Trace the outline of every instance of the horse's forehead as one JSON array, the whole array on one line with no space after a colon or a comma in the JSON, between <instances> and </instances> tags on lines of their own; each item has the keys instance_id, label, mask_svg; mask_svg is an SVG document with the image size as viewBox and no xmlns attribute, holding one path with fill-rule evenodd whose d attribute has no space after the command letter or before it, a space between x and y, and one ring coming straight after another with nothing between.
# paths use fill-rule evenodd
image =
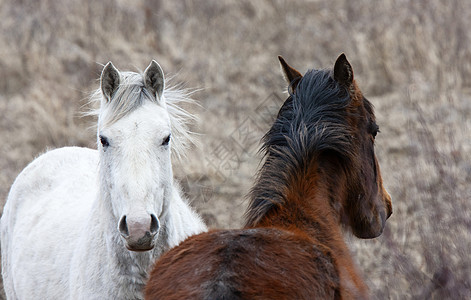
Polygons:
<instances>
[{"instance_id":1,"label":"horse's forehead","mask_svg":"<svg viewBox=\"0 0 471 300\"><path fill-rule=\"evenodd\" d=\"M170 130L170 118L166 109L158 104L152 103L147 103L137 108L132 112L118 120L107 129L112 132L128 133L131 135L137 134L142 131L144 132L155 131L161 131L165 132Z\"/></svg>"}]
</instances>

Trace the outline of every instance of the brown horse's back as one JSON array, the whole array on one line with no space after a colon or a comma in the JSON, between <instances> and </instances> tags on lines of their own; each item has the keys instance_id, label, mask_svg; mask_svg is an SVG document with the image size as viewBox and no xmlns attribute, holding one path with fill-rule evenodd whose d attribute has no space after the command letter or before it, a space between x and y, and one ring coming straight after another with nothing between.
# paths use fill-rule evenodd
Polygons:
<instances>
[{"instance_id":1,"label":"brown horse's back","mask_svg":"<svg viewBox=\"0 0 471 300\"><path fill-rule=\"evenodd\" d=\"M151 275L152 280L146 288L146 299L333 299L340 298L339 276L329 249L314 243L307 236L273 228L252 229L225 231L215 231L190 237L177 248L166 253L156 264Z\"/></svg>"}]
</instances>

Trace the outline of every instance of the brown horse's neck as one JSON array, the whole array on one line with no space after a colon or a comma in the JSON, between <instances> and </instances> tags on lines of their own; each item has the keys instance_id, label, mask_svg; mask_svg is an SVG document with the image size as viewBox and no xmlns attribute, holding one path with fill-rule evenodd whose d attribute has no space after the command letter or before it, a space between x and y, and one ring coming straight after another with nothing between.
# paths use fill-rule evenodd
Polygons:
<instances>
[{"instance_id":1,"label":"brown horse's neck","mask_svg":"<svg viewBox=\"0 0 471 300\"><path fill-rule=\"evenodd\" d=\"M303 173L292 174L284 188L284 200L282 204L267 212L254 227L279 227L289 230L299 230L306 233L310 237L320 241L328 243L335 236L335 240L342 239L340 226L341 208L341 202L346 194L346 176L339 163L333 156L326 156L321 159L312 160Z\"/></svg>"}]
</instances>

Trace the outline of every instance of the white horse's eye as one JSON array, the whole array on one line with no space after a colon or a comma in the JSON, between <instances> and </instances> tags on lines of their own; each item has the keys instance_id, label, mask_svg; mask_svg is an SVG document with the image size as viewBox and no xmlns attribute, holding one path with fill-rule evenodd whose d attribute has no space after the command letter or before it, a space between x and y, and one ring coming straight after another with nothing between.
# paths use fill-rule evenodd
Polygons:
<instances>
[{"instance_id":1,"label":"white horse's eye","mask_svg":"<svg viewBox=\"0 0 471 300\"><path fill-rule=\"evenodd\" d=\"M108 139L105 137L100 135L100 137L99 135L100 141L101 143L104 148L108 147L109 145Z\"/></svg>"},{"instance_id":2,"label":"white horse's eye","mask_svg":"<svg viewBox=\"0 0 471 300\"><path fill-rule=\"evenodd\" d=\"M170 134L163 140L162 145L163 146L164 146L168 145L170 141L171 136Z\"/></svg>"}]
</instances>

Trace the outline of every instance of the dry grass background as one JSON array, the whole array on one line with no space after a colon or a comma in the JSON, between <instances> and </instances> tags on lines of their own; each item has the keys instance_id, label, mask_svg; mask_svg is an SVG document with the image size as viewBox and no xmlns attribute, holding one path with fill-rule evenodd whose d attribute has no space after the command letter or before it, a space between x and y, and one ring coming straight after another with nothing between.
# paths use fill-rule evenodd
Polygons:
<instances>
[{"instance_id":1,"label":"dry grass background","mask_svg":"<svg viewBox=\"0 0 471 300\"><path fill-rule=\"evenodd\" d=\"M16 175L36 156L47 149L69 145L95 147L95 133L88 129L94 120L79 117L90 92L97 87L102 65L111 60L120 70L143 70L153 58L160 62L166 73L174 74L189 87L203 88L194 97L201 106L189 108L201 118L194 130L201 133L199 146L193 149L185 161L175 164L175 171L189 197L211 227L239 227L246 204L244 197L252 183L260 158L256 152L257 142L269 125L254 107L274 107L284 97L285 85L281 77L276 56L280 54L303 73L309 68L330 67L339 53L345 52L354 67L356 78L365 95L375 104L381 132L377 140L377 152L385 183L393 198L394 212L383 235L378 239L361 241L346 237L375 299L463 299L471 296L471 183L471 55L470 50L471 2L464 0L388 0L373 2L365 0L297 1L284 0L196 1L106 0L102 1L2 0L0 4L1 29L0 34L0 197L4 200Z\"/></svg>"}]
</instances>

